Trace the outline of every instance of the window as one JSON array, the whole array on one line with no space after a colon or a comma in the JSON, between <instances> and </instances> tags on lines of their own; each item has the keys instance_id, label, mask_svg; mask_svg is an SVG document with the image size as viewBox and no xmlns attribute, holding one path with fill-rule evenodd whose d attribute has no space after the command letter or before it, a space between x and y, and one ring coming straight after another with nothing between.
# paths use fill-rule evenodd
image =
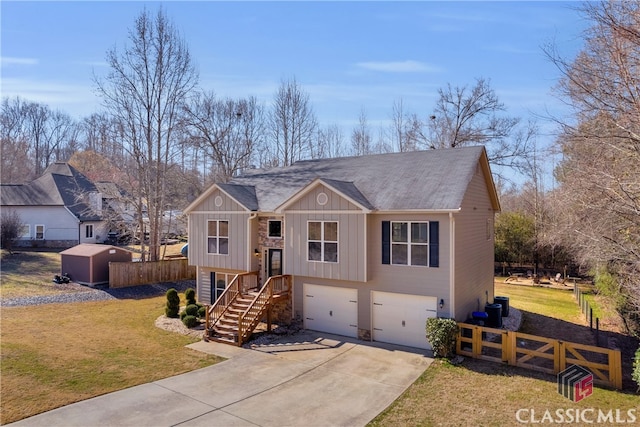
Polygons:
<instances>
[{"instance_id":1,"label":"window","mask_svg":"<svg viewBox=\"0 0 640 427\"><path fill-rule=\"evenodd\" d=\"M338 263L338 222L332 221L308 221L308 261L329 262Z\"/></svg>"},{"instance_id":2,"label":"window","mask_svg":"<svg viewBox=\"0 0 640 427\"><path fill-rule=\"evenodd\" d=\"M234 275L224 273L210 272L210 303L213 304L222 294L227 286L233 279Z\"/></svg>"},{"instance_id":3,"label":"window","mask_svg":"<svg viewBox=\"0 0 640 427\"><path fill-rule=\"evenodd\" d=\"M26 224L28 225L23 225L21 228L19 236L22 238L30 238L31 236L31 232L30 225Z\"/></svg>"},{"instance_id":4,"label":"window","mask_svg":"<svg viewBox=\"0 0 640 427\"><path fill-rule=\"evenodd\" d=\"M228 225L228 221L214 220L210 220L208 223L208 237L207 242L209 254L213 254L228 255L229 245Z\"/></svg>"},{"instance_id":5,"label":"window","mask_svg":"<svg viewBox=\"0 0 640 427\"><path fill-rule=\"evenodd\" d=\"M35 239L40 240L44 240L45 230L45 226L43 225L35 225Z\"/></svg>"},{"instance_id":6,"label":"window","mask_svg":"<svg viewBox=\"0 0 640 427\"><path fill-rule=\"evenodd\" d=\"M439 257L438 253L439 247L439 222L408 222L382 221L382 264L438 267L439 263Z\"/></svg>"},{"instance_id":7,"label":"window","mask_svg":"<svg viewBox=\"0 0 640 427\"><path fill-rule=\"evenodd\" d=\"M92 238L93 236L93 225L86 225L85 230L85 237L88 238Z\"/></svg>"},{"instance_id":8,"label":"window","mask_svg":"<svg viewBox=\"0 0 640 427\"><path fill-rule=\"evenodd\" d=\"M281 238L282 236L282 221L278 220L269 220L268 223L268 237L273 238Z\"/></svg>"}]
</instances>

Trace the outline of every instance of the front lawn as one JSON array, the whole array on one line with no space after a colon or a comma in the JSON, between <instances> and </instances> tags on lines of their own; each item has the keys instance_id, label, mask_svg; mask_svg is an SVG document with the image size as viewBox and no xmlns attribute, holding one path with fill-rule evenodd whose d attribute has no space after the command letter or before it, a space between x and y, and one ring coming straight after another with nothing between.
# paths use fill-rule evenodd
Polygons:
<instances>
[{"instance_id":1,"label":"front lawn","mask_svg":"<svg viewBox=\"0 0 640 427\"><path fill-rule=\"evenodd\" d=\"M163 313L166 297L153 298L19 307L3 307L1 314L2 329L0 337L1 343L1 424L11 422L81 400L200 368L219 362L220 358L184 348L196 339L165 331L154 326L155 319Z\"/></svg>"}]
</instances>

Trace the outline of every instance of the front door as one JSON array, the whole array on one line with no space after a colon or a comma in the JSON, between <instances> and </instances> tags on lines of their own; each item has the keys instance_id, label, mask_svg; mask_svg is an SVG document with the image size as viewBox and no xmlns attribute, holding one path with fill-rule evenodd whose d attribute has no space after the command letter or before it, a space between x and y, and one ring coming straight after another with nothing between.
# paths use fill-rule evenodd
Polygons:
<instances>
[{"instance_id":1,"label":"front door","mask_svg":"<svg viewBox=\"0 0 640 427\"><path fill-rule=\"evenodd\" d=\"M277 276L283 274L282 263L282 249L268 249L267 273L268 277Z\"/></svg>"}]
</instances>

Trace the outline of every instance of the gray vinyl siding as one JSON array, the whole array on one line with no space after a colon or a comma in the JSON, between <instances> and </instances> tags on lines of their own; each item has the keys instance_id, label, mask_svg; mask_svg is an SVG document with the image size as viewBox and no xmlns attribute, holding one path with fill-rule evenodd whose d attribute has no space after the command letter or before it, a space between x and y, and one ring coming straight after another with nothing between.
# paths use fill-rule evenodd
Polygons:
<instances>
[{"instance_id":1,"label":"gray vinyl siding","mask_svg":"<svg viewBox=\"0 0 640 427\"><path fill-rule=\"evenodd\" d=\"M319 185L299 200L286 209L284 222L285 232L285 249L284 253L286 274L339 280L366 281L365 263L366 245L367 239L365 227L366 215L354 204L333 192L323 185ZM338 263L308 261L308 221L338 221ZM328 202L323 206L317 205L317 195L323 192L328 196Z\"/></svg>"},{"instance_id":2,"label":"gray vinyl siding","mask_svg":"<svg viewBox=\"0 0 640 427\"><path fill-rule=\"evenodd\" d=\"M244 272L242 271L236 271L215 269L203 267L198 267L196 275L197 301L203 304L210 304L211 300L211 273L224 273L234 275Z\"/></svg>"},{"instance_id":3,"label":"gray vinyl siding","mask_svg":"<svg viewBox=\"0 0 640 427\"><path fill-rule=\"evenodd\" d=\"M467 189L460 213L456 214L455 250L456 254L455 271L455 282L456 320L463 321L467 319L473 311L484 311L485 302L493 302L493 279L494 241L493 229L494 221L494 214L482 172L478 166L478 171L474 175ZM489 224L489 236L487 236L487 220Z\"/></svg>"},{"instance_id":4,"label":"gray vinyl siding","mask_svg":"<svg viewBox=\"0 0 640 427\"><path fill-rule=\"evenodd\" d=\"M444 310L448 310L450 295L449 281L450 277L450 244L449 237L450 231L448 214L410 213L412 214L380 214L370 215L368 222L369 247L368 258L368 277L372 290L437 297L445 300ZM439 267L393 265L382 264L382 221L439 221ZM446 316L448 312L438 313Z\"/></svg>"},{"instance_id":5,"label":"gray vinyl siding","mask_svg":"<svg viewBox=\"0 0 640 427\"><path fill-rule=\"evenodd\" d=\"M255 242L255 235L248 235L250 226L248 223L251 213L247 211L230 198L220 191L215 191L189 214L189 264L203 267L247 271L253 266L248 264L248 258L248 247ZM207 224L209 220L224 220L229 221L229 255L207 254ZM215 200L217 196L222 197L223 202L221 206L215 206Z\"/></svg>"}]
</instances>

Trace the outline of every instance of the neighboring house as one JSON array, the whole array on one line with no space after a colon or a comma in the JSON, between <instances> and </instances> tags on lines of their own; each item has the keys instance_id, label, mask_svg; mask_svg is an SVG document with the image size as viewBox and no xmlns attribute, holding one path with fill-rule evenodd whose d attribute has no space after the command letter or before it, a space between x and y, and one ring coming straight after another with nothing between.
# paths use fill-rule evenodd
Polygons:
<instances>
[{"instance_id":1,"label":"neighboring house","mask_svg":"<svg viewBox=\"0 0 640 427\"><path fill-rule=\"evenodd\" d=\"M197 291L200 302L212 304L238 273L258 271L257 284L262 286L270 276L292 275L292 316L303 320L305 328L359 338L429 349L425 336L425 322L428 317L450 317L463 322L493 299L494 215L500 208L485 149L481 147L462 148L302 161L287 167L263 171L252 171L227 183L214 184L184 211L189 217L189 264L197 266Z\"/></svg>"},{"instance_id":2,"label":"neighboring house","mask_svg":"<svg viewBox=\"0 0 640 427\"><path fill-rule=\"evenodd\" d=\"M40 178L26 184L1 184L0 205L3 210L10 209L18 213L23 224L23 231L16 241L16 246L27 246L68 247L83 243L101 243L106 239L109 226L105 213L103 195L89 179L67 163L57 162L48 167Z\"/></svg>"}]
</instances>

